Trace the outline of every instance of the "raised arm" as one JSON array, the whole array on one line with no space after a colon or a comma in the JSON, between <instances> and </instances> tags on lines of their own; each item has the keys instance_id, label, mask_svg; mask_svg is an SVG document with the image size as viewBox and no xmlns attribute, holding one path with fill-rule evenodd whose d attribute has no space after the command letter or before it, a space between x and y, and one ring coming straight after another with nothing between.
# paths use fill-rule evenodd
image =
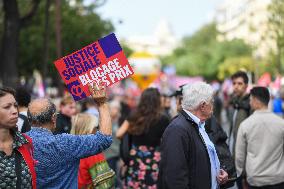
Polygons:
<instances>
[{"instance_id":1,"label":"raised arm","mask_svg":"<svg viewBox=\"0 0 284 189\"><path fill-rule=\"evenodd\" d=\"M93 86L89 85L89 89L93 99L97 103L100 116L99 123L100 127L99 131L95 134L83 135L66 135L63 137L58 138L58 145L57 145L59 149L63 149L62 152L63 152L62 156L71 161L97 154L108 148L112 142L112 127L110 113L106 95L106 87L101 83L97 86L94 82Z\"/></svg>"},{"instance_id":2,"label":"raised arm","mask_svg":"<svg viewBox=\"0 0 284 189\"><path fill-rule=\"evenodd\" d=\"M106 92L106 87L102 82L97 86L95 82L94 82L92 86L90 84L89 86L89 90L92 96L92 97L97 104L100 117L99 122L100 127L99 129L102 134L108 135L112 135L112 129L111 118L109 108L107 101Z\"/></svg>"}]
</instances>

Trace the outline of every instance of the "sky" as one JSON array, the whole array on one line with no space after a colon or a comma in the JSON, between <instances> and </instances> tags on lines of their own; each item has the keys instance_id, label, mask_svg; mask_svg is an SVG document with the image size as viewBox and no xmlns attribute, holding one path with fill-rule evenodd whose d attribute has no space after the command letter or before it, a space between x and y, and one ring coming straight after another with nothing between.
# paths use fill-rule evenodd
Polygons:
<instances>
[{"instance_id":1,"label":"sky","mask_svg":"<svg viewBox=\"0 0 284 189\"><path fill-rule=\"evenodd\" d=\"M115 27L115 32L117 36L125 38L126 37L136 35L151 35L155 29L160 20L164 19L168 21L174 34L178 39L192 34L196 31L203 25L209 22L213 18L216 7L225 0L152 0L107 0L106 4L97 10L103 18L110 19Z\"/></svg>"}]
</instances>

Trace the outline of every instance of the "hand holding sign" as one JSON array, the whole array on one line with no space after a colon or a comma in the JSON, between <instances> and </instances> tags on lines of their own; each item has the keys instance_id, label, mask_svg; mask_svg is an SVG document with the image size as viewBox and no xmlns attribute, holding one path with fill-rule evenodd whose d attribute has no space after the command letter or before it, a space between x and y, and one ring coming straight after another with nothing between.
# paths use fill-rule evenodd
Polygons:
<instances>
[{"instance_id":1,"label":"hand holding sign","mask_svg":"<svg viewBox=\"0 0 284 189\"><path fill-rule=\"evenodd\" d=\"M72 95L75 101L77 101L92 95L88 89L88 84L98 83L102 82L109 86L126 78L134 74L134 73L126 58L118 41L113 33L79 50L56 61L54 63L58 71L65 83L69 91Z\"/></svg>"},{"instance_id":2,"label":"hand holding sign","mask_svg":"<svg viewBox=\"0 0 284 189\"><path fill-rule=\"evenodd\" d=\"M91 95L95 102L99 105L104 103L107 102L106 89L106 84L101 81L100 81L98 86L95 82L94 82L87 87L89 87L89 91Z\"/></svg>"}]
</instances>

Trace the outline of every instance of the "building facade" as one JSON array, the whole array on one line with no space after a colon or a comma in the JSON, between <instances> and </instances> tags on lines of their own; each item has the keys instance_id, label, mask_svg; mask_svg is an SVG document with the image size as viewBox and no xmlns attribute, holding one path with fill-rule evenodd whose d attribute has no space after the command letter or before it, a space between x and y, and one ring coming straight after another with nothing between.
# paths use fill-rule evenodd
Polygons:
<instances>
[{"instance_id":1,"label":"building facade","mask_svg":"<svg viewBox=\"0 0 284 189\"><path fill-rule=\"evenodd\" d=\"M276 49L274 41L270 34L269 29L268 23L269 15L268 7L272 0L224 0L224 2L218 7L216 11L216 15L217 29L220 33L218 37L219 40L225 40L242 39L248 44L255 48L254 55L256 57L263 57L269 53L270 51L274 51Z\"/></svg>"},{"instance_id":2,"label":"building facade","mask_svg":"<svg viewBox=\"0 0 284 189\"><path fill-rule=\"evenodd\" d=\"M178 41L174 35L169 24L166 20L161 20L158 24L153 34L140 36L130 36L123 41L124 43L136 52L146 52L156 56L163 56L171 54L173 50L177 47L178 43Z\"/></svg>"}]
</instances>

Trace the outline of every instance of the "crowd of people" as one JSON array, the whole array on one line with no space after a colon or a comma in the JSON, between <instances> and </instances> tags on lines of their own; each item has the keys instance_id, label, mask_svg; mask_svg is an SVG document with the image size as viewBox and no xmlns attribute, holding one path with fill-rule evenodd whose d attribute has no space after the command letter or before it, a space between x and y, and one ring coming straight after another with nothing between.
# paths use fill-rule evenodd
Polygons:
<instances>
[{"instance_id":1,"label":"crowd of people","mask_svg":"<svg viewBox=\"0 0 284 189\"><path fill-rule=\"evenodd\" d=\"M58 104L54 99L44 98L31 98L30 94L23 88L12 89L7 87L0 87L0 188L96 188L101 189L114 188L209 189L214 189L236 187L240 189L254 189L258 188L269 189L284 189L284 120L278 112L273 112L274 108L270 106L271 94L267 87L255 86L248 91L249 78L245 72L239 71L231 76L233 91L229 98L220 98L220 94L210 85L205 82L197 82L183 85L171 95L162 94L157 88L150 87L143 91L135 108L127 104L123 98L114 95L110 100L107 96L106 87L103 83L90 85L89 90L92 95L82 102L75 102L70 95L65 95ZM229 122L229 130L224 130L222 111Z\"/></svg>"}]
</instances>

